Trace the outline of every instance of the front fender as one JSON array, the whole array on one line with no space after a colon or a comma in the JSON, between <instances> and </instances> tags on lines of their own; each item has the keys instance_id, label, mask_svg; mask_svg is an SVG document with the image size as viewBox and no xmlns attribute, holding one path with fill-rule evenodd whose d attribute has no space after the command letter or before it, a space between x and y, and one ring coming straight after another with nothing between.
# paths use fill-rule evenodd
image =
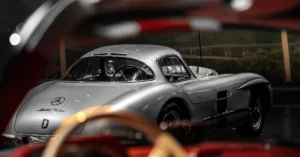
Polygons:
<instances>
[{"instance_id":1,"label":"front fender","mask_svg":"<svg viewBox=\"0 0 300 157\"><path fill-rule=\"evenodd\" d=\"M252 80L244 84L237 89L241 90L239 89L243 89L259 84L269 84L269 81L265 80L267 79L262 78L258 78L253 80Z\"/></svg>"}]
</instances>

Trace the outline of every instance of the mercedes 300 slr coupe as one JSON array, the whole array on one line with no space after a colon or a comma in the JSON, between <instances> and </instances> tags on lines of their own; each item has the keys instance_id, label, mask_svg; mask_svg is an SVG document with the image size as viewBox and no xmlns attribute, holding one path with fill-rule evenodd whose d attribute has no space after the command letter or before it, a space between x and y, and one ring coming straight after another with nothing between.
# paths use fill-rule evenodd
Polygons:
<instances>
[{"instance_id":1,"label":"mercedes 300 slr coupe","mask_svg":"<svg viewBox=\"0 0 300 157\"><path fill-rule=\"evenodd\" d=\"M174 122L185 120L196 122L202 122L215 128L233 127L240 135L249 136L257 136L261 133L264 122L264 116L268 109L272 104L272 96L271 87L268 81L263 77L259 75L251 73L229 74L219 75L213 70L200 67L189 67L176 50L164 46L152 45L114 45L99 48L91 51L83 56L72 65L67 75L60 80L48 82L41 84L29 91L20 106L15 113L3 135L7 137L22 139L30 137L33 139L48 139L59 125L63 121L70 116L79 111L86 108L91 107L96 111L98 106L107 105L113 105L115 110L120 110L129 108L148 117L158 124L164 122L170 125ZM82 134L89 129L83 125L75 134Z\"/></svg>"}]
</instances>

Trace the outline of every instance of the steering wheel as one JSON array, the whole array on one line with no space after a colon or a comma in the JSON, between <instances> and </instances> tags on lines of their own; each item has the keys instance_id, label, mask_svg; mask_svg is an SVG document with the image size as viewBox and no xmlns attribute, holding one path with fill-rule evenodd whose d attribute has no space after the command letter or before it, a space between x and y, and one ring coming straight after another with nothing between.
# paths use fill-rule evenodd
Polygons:
<instances>
[{"instance_id":1,"label":"steering wheel","mask_svg":"<svg viewBox=\"0 0 300 157\"><path fill-rule=\"evenodd\" d=\"M163 157L167 156L182 157L188 156L181 145L169 134L159 129L155 124L141 116L134 113L130 111L116 111L114 107L107 105L108 106L103 106L98 109L93 113L94 110L90 108L81 111L71 116L64 121L58 128L53 135L60 135L54 140L49 141L41 157L53 157L57 156L60 149L66 139L71 133L77 127L84 122L85 122L100 118L111 120L135 129L146 134L154 144L154 146L149 155L155 157Z\"/></svg>"},{"instance_id":2,"label":"steering wheel","mask_svg":"<svg viewBox=\"0 0 300 157\"><path fill-rule=\"evenodd\" d=\"M134 66L130 65L125 65L127 66L123 66L116 70L112 77L112 81L116 80L115 79L116 74L122 70L128 68L133 68L138 70L136 71L138 71L140 76L142 77L142 73L140 69ZM128 80L126 76L125 76L123 72L122 71L122 76L127 82Z\"/></svg>"}]
</instances>

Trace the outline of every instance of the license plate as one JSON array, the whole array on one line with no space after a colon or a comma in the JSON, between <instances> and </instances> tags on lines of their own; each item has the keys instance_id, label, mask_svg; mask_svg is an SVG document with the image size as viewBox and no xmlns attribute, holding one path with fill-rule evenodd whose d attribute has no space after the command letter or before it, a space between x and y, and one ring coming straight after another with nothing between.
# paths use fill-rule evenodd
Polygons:
<instances>
[{"instance_id":1,"label":"license plate","mask_svg":"<svg viewBox=\"0 0 300 157\"><path fill-rule=\"evenodd\" d=\"M38 143L49 142L47 141L52 140L56 138L57 137L51 136L30 136L28 137L29 141L29 144L33 144Z\"/></svg>"}]
</instances>

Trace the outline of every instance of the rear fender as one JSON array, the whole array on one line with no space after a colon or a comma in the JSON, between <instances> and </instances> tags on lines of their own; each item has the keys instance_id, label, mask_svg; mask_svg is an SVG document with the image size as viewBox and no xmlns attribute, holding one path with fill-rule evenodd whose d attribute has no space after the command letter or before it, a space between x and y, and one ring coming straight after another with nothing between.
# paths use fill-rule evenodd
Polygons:
<instances>
[{"instance_id":1,"label":"rear fender","mask_svg":"<svg viewBox=\"0 0 300 157\"><path fill-rule=\"evenodd\" d=\"M48 81L50 82L46 82L39 85L33 88L29 91L27 92L26 96L25 96L15 112L11 118L11 120L10 120L8 125L7 125L6 129L3 134L5 136L9 136L11 137L16 135L17 134L14 128L16 117L19 110L26 101L38 92L39 92L51 85L57 82L55 81Z\"/></svg>"},{"instance_id":2,"label":"rear fender","mask_svg":"<svg viewBox=\"0 0 300 157\"><path fill-rule=\"evenodd\" d=\"M149 118L155 122L156 122L157 119L162 108L167 101L173 98L180 98L187 102L189 100L183 91L177 86L172 84L166 83L160 83L149 86L138 89L134 89L129 92L125 93L117 98L110 101L105 104L109 105L113 105L114 107L113 108L117 110L130 109L137 112L139 114L145 115Z\"/></svg>"}]
</instances>

